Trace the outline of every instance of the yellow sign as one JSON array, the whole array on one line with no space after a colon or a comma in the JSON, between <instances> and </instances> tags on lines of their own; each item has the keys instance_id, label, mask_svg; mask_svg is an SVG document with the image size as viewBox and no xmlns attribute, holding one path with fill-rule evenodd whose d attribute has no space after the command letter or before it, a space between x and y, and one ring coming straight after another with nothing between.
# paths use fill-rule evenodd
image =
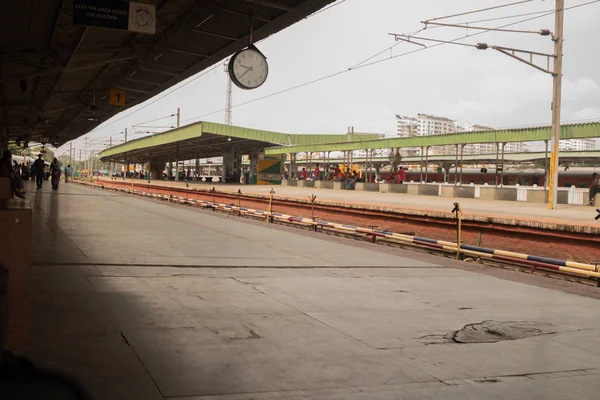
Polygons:
<instances>
[{"instance_id":1,"label":"yellow sign","mask_svg":"<svg viewBox=\"0 0 600 400\"><path fill-rule=\"evenodd\" d=\"M125 106L126 100L126 91L124 90L119 89L111 88L109 92L109 104L115 106Z\"/></svg>"}]
</instances>

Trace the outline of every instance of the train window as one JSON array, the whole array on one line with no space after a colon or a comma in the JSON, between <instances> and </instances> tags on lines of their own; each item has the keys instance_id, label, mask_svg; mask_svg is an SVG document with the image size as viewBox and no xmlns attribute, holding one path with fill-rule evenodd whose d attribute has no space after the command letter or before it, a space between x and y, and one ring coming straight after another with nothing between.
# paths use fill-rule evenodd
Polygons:
<instances>
[{"instance_id":1,"label":"train window","mask_svg":"<svg viewBox=\"0 0 600 400\"><path fill-rule=\"evenodd\" d=\"M563 185L563 187L569 188L574 185L571 183L565 182Z\"/></svg>"},{"instance_id":2,"label":"train window","mask_svg":"<svg viewBox=\"0 0 600 400\"><path fill-rule=\"evenodd\" d=\"M480 185L484 185L485 182L482 180L480 180L479 183Z\"/></svg>"},{"instance_id":3,"label":"train window","mask_svg":"<svg viewBox=\"0 0 600 400\"><path fill-rule=\"evenodd\" d=\"M578 183L578 186L576 187L581 188L588 188L588 185L585 183Z\"/></svg>"}]
</instances>

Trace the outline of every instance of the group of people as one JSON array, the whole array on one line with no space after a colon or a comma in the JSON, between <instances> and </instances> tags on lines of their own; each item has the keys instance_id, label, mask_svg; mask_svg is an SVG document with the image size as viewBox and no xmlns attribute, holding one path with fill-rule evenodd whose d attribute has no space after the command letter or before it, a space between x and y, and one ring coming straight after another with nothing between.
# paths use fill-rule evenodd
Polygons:
<instances>
[{"instance_id":1,"label":"group of people","mask_svg":"<svg viewBox=\"0 0 600 400\"><path fill-rule=\"evenodd\" d=\"M0 177L10 178L12 184L13 194L20 198L25 198L25 189L21 175L15 166L12 161L12 153L8 150L3 153L1 160L0 161ZM41 153L32 165L31 172L35 177L37 189L42 189L45 171L45 164ZM58 190L58 186L60 181L61 171L60 163L55 157L50 165L50 170L51 182L53 190Z\"/></svg>"}]
</instances>

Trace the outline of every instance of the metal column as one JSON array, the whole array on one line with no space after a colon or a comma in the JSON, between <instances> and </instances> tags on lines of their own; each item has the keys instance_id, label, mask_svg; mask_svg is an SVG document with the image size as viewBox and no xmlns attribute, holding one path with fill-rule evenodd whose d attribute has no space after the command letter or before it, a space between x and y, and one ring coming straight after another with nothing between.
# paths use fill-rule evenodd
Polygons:
<instances>
[{"instance_id":1,"label":"metal column","mask_svg":"<svg viewBox=\"0 0 600 400\"><path fill-rule=\"evenodd\" d=\"M454 175L455 185L456 187L458 184L458 173L459 155L459 146L458 144L454 146L456 150L455 153L455 171Z\"/></svg>"},{"instance_id":2,"label":"metal column","mask_svg":"<svg viewBox=\"0 0 600 400\"><path fill-rule=\"evenodd\" d=\"M420 156L421 154L420 171L420 185L423 181L423 164L424 166L423 155L424 149L425 148L421 147Z\"/></svg>"},{"instance_id":3,"label":"metal column","mask_svg":"<svg viewBox=\"0 0 600 400\"><path fill-rule=\"evenodd\" d=\"M502 159L501 163L502 167L501 178L500 186L503 187L504 183L504 165L505 151L505 147L506 143L502 143Z\"/></svg>"},{"instance_id":4,"label":"metal column","mask_svg":"<svg viewBox=\"0 0 600 400\"><path fill-rule=\"evenodd\" d=\"M498 176L499 158L499 143L495 143L496 147L496 154L495 179L495 186L497 189L498 185Z\"/></svg>"},{"instance_id":5,"label":"metal column","mask_svg":"<svg viewBox=\"0 0 600 400\"><path fill-rule=\"evenodd\" d=\"M179 142L177 142L176 145L176 152L175 159L176 157L175 168L175 181L179 181Z\"/></svg>"},{"instance_id":6,"label":"metal column","mask_svg":"<svg viewBox=\"0 0 600 400\"><path fill-rule=\"evenodd\" d=\"M547 139L545 142L545 157L544 161L545 167L544 166L545 173L544 190L548 190L549 180L549 163L548 154L549 146L549 142Z\"/></svg>"},{"instance_id":7,"label":"metal column","mask_svg":"<svg viewBox=\"0 0 600 400\"><path fill-rule=\"evenodd\" d=\"M550 172L551 179L548 202L548 209L555 209L557 204L558 179L559 157L559 147L561 128L561 111L562 89L562 77L564 30L564 0L556 0L555 25L555 35L554 40L555 44L554 53L555 58L554 63L553 75L554 79L553 84L552 119L552 134Z\"/></svg>"},{"instance_id":8,"label":"metal column","mask_svg":"<svg viewBox=\"0 0 600 400\"><path fill-rule=\"evenodd\" d=\"M461 186L462 186L463 176L463 167L464 153L464 149L465 145L463 144L461 145L460 158L460 170L459 181Z\"/></svg>"},{"instance_id":9,"label":"metal column","mask_svg":"<svg viewBox=\"0 0 600 400\"><path fill-rule=\"evenodd\" d=\"M428 159L429 147L426 147L426 151L425 168L425 184L429 183L428 182Z\"/></svg>"}]
</instances>

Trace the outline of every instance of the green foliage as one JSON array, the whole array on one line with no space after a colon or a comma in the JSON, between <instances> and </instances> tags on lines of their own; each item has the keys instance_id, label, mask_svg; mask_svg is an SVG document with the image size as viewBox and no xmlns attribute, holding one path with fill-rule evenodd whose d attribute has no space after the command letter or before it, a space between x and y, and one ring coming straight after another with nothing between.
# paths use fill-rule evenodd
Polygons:
<instances>
[{"instance_id":1,"label":"green foliage","mask_svg":"<svg viewBox=\"0 0 600 400\"><path fill-rule=\"evenodd\" d=\"M42 154L42 158L43 160L51 163L53 161L55 152L47 146L44 147L45 152L43 153ZM37 158L38 154L42 151L42 147L40 146L31 149L32 153L32 157Z\"/></svg>"}]
</instances>

